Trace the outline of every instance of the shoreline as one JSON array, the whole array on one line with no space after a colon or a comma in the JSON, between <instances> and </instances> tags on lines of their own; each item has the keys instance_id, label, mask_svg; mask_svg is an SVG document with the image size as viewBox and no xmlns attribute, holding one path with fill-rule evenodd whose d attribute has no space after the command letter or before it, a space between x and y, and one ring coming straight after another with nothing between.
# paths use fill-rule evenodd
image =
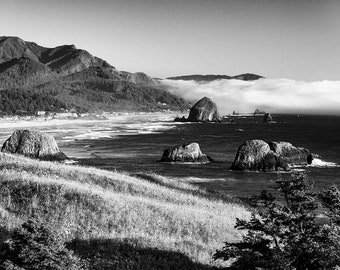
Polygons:
<instances>
[{"instance_id":1,"label":"shoreline","mask_svg":"<svg viewBox=\"0 0 340 270\"><path fill-rule=\"evenodd\" d=\"M27 119L5 118L7 119L0 118L0 145L2 145L16 129L29 129L36 130L50 134L55 138L59 146L68 148L73 141L89 139L110 138L116 138L122 135L129 135L148 134L162 132L165 130L173 128L175 124L173 120L179 112L134 112L132 113L106 113L97 118L91 117L85 118L81 117L74 119L45 119L45 117L37 117L27 120Z\"/></svg>"},{"instance_id":2,"label":"shoreline","mask_svg":"<svg viewBox=\"0 0 340 270\"><path fill-rule=\"evenodd\" d=\"M162 116L171 116L174 118L182 112L126 112L128 113L120 112L114 112L112 113L105 113L98 115L92 114L78 117L58 118L52 118L36 116L32 116L29 118L25 117L21 118L17 116L8 117L0 118L0 129L14 128L35 127L60 126L89 123L101 122L105 122L109 121L114 122L116 119L119 123L132 117L140 117L153 116L157 117Z\"/></svg>"}]
</instances>

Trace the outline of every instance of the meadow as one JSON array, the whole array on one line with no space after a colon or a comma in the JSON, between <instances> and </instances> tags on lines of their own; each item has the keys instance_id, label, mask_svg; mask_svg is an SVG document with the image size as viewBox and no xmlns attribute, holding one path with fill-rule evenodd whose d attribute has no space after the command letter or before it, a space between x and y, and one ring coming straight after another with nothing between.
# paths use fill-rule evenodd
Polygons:
<instances>
[{"instance_id":1,"label":"meadow","mask_svg":"<svg viewBox=\"0 0 340 270\"><path fill-rule=\"evenodd\" d=\"M1 238L6 239L9 231L17 227L33 214L37 214L46 222L50 224L60 232L68 243L68 246L81 256L89 260L92 269L209 269L222 266L223 262L211 260L215 251L223 246L224 241L238 241L242 236L234 227L236 218L247 219L250 215L246 208L241 205L221 199L198 187L187 183L153 174L132 176L123 172L112 172L94 168L33 160L19 156L0 153L0 216Z\"/></svg>"}]
</instances>

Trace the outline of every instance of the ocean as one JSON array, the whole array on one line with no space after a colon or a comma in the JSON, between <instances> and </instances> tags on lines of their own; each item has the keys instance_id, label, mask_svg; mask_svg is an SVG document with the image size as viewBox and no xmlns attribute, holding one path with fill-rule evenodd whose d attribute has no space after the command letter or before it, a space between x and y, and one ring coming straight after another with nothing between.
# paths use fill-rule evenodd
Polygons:
<instances>
[{"instance_id":1,"label":"ocean","mask_svg":"<svg viewBox=\"0 0 340 270\"><path fill-rule=\"evenodd\" d=\"M235 197L241 197L258 194L262 189L271 189L274 181L280 178L289 178L291 173L284 173L242 172L229 170L239 147L244 141L252 139L261 139L265 141L287 141L298 147L304 147L321 157L310 166L294 168L295 171L305 171L309 178L318 190L335 185L340 186L340 116L284 115L273 115L275 122L270 124L262 122L262 117L248 118L236 117L234 123L227 122L219 123L173 123L174 114L134 114L112 116L110 120L100 121L90 121L68 120L62 123L47 122L46 126L41 123L34 127L34 122L29 122L34 128L53 135L56 139L61 150L68 156L83 165L96 167L111 170L125 171L131 174L154 173L192 183L209 190L216 191ZM158 162L164 150L170 147L191 142L198 142L202 151L217 162L208 164L192 164L164 163ZM15 130L16 122L6 128L3 124L0 130L0 136L1 144Z\"/></svg>"},{"instance_id":2,"label":"ocean","mask_svg":"<svg viewBox=\"0 0 340 270\"><path fill-rule=\"evenodd\" d=\"M320 190L335 184L340 186L340 116L285 115L273 115L275 122L270 124L262 122L262 117L252 118L236 117L234 123L176 123L172 121L173 117L163 118L136 115L114 124L107 122L85 128L86 132L73 136L68 134L57 138L65 149L65 153L76 159L80 164L92 166L110 170L126 171L132 174L147 173L154 173L164 176L178 178L210 190L216 190L235 197L243 197L257 194L264 189L271 189L275 180L290 177L290 173L237 172L229 170L239 147L244 141L252 139L261 139L265 141L287 141L298 147L304 147L321 157L310 166L294 168L295 171L305 171L310 180L314 182L316 189ZM158 162L166 148L195 141L200 145L202 152L213 158L217 162L208 164L194 164L162 163Z\"/></svg>"}]
</instances>

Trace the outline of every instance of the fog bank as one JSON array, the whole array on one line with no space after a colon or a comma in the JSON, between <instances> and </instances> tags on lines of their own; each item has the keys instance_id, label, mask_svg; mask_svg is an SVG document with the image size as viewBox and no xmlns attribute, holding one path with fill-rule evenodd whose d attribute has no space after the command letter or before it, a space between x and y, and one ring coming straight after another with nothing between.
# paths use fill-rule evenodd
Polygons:
<instances>
[{"instance_id":1,"label":"fog bank","mask_svg":"<svg viewBox=\"0 0 340 270\"><path fill-rule=\"evenodd\" d=\"M261 79L254 81L230 80L217 80L210 82L194 82L196 81L170 80L166 79L161 82L167 86L168 91L191 101L196 101L205 96L211 98L218 106L222 114L227 114L232 113L234 109L239 112L252 112L257 108L273 113L326 114L340 114L340 81L320 81L312 82L296 81L288 79Z\"/></svg>"}]
</instances>

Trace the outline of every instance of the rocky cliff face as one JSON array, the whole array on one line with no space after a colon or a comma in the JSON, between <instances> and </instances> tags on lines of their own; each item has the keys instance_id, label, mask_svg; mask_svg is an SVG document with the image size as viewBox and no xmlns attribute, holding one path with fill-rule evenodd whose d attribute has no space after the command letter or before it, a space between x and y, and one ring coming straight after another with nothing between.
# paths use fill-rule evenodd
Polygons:
<instances>
[{"instance_id":1,"label":"rocky cliff face","mask_svg":"<svg viewBox=\"0 0 340 270\"><path fill-rule=\"evenodd\" d=\"M298 148L287 142L273 142L267 143L261 140L249 140L244 143L239 147L234 161L231 167L232 170L266 171L289 170L289 165L306 165L311 163L313 158L311 153L307 149L303 148Z\"/></svg>"},{"instance_id":2,"label":"rocky cliff face","mask_svg":"<svg viewBox=\"0 0 340 270\"><path fill-rule=\"evenodd\" d=\"M19 154L30 157L45 160L62 160L67 159L66 155L62 153L59 149L57 144L54 138L50 135L36 131L24 130L16 130L5 142L1 150L3 152Z\"/></svg>"},{"instance_id":3,"label":"rocky cliff face","mask_svg":"<svg viewBox=\"0 0 340 270\"><path fill-rule=\"evenodd\" d=\"M196 103L190 110L190 112L187 121L192 122L196 122L215 121L220 121L221 119L217 106L213 101L206 97L204 97Z\"/></svg>"},{"instance_id":4,"label":"rocky cliff face","mask_svg":"<svg viewBox=\"0 0 340 270\"><path fill-rule=\"evenodd\" d=\"M163 162L197 162L206 163L210 161L210 160L206 155L201 152L199 144L194 142L189 144L181 145L177 146L164 150L162 157L160 161Z\"/></svg>"}]
</instances>

